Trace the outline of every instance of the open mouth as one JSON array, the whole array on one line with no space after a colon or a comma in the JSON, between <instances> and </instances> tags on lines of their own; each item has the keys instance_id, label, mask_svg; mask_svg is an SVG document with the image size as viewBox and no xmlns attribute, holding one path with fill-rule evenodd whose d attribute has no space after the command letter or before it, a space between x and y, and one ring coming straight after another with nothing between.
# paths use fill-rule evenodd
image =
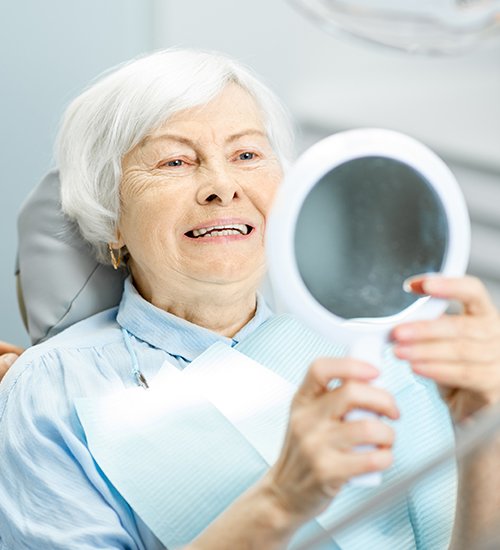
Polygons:
<instances>
[{"instance_id":1,"label":"open mouth","mask_svg":"<svg viewBox=\"0 0 500 550\"><path fill-rule=\"evenodd\" d=\"M191 230L184 234L188 237L197 239L201 238L226 236L235 235L248 235L255 229L251 226L246 224L228 224L226 225L221 225Z\"/></svg>"}]
</instances>

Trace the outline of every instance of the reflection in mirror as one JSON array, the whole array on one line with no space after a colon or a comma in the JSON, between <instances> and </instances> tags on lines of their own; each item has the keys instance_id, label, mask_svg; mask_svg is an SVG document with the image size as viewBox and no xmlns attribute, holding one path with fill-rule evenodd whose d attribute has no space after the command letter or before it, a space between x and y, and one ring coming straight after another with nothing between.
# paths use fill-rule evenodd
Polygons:
<instances>
[{"instance_id":1,"label":"reflection in mirror","mask_svg":"<svg viewBox=\"0 0 500 550\"><path fill-rule=\"evenodd\" d=\"M324 307L339 317L347 319L384 317L397 314L420 298L403 290L403 282L410 276L422 273L440 271L445 259L448 240L448 226L445 211L437 194L425 178L410 166L391 158L374 156L350 160L329 171L311 190L304 202L297 220L295 236L295 253L298 269L306 287L315 299Z\"/></svg>"}]
</instances>

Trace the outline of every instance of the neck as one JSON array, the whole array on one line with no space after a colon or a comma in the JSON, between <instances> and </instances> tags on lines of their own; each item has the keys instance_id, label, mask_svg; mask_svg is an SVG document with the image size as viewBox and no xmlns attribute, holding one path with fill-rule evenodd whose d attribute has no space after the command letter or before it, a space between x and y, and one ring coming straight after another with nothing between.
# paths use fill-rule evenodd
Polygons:
<instances>
[{"instance_id":1,"label":"neck","mask_svg":"<svg viewBox=\"0 0 500 550\"><path fill-rule=\"evenodd\" d=\"M256 311L256 293L257 283L250 284L234 283L225 284L209 283L198 284L192 281L187 285L173 284L171 279L168 283L158 281L159 284L152 284L132 270L134 285L142 297L157 307L197 325L227 337L232 337L247 323L252 319Z\"/></svg>"}]
</instances>

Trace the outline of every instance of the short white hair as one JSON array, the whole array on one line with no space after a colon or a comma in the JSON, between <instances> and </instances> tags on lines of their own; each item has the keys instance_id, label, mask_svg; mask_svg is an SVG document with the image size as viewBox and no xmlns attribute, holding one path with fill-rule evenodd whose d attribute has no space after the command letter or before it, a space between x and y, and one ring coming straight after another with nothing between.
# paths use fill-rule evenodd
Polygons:
<instances>
[{"instance_id":1,"label":"short white hair","mask_svg":"<svg viewBox=\"0 0 500 550\"><path fill-rule=\"evenodd\" d=\"M116 240L116 226L120 211L121 162L125 154L178 111L207 103L214 98L230 83L237 83L253 97L262 113L263 123L273 148L284 170L291 161L293 154L293 131L288 112L276 95L247 68L238 62L220 53L192 50L170 49L157 52L131 61L114 69L98 80L74 100L65 111L56 144L56 161L60 171L62 210L69 218L76 221L83 237L93 245L98 261L109 263L107 244Z\"/></svg>"}]
</instances>

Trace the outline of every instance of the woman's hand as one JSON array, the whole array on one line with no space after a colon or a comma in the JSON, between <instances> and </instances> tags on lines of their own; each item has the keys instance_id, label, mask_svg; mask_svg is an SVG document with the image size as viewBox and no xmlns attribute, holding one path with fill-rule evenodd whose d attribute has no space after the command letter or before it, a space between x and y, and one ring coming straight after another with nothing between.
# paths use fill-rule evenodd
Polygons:
<instances>
[{"instance_id":1,"label":"woman's hand","mask_svg":"<svg viewBox=\"0 0 500 550\"><path fill-rule=\"evenodd\" d=\"M379 374L376 368L368 364L348 358L340 359L325 358L316 360L311 366L302 385L297 392L292 403L287 436L279 459L269 472L272 490L282 509L302 519L312 517L321 512L349 479L360 474L382 470L391 465L394 430L377 418L355 421L344 421L346 413L354 409L363 409L395 419L400 416L393 397L385 390L371 386L369 382ZM336 378L342 381L340 386L332 390L328 389L329 383ZM355 448L361 445L374 445L374 450L364 451Z\"/></svg>"},{"instance_id":2,"label":"woman's hand","mask_svg":"<svg viewBox=\"0 0 500 550\"><path fill-rule=\"evenodd\" d=\"M460 315L444 315L436 320L415 322L400 325L394 329L393 334L395 345L394 351L396 356L409 361L415 373L433 379L440 387L443 397L447 403L455 421L460 422L476 412L483 407L500 402L500 316L483 284L476 278L468 276L461 278L448 278L433 276L412 279L411 286L413 291L441 298L459 301L464 308Z\"/></svg>"},{"instance_id":3,"label":"woman's hand","mask_svg":"<svg viewBox=\"0 0 500 550\"><path fill-rule=\"evenodd\" d=\"M0 341L0 382L10 367L18 357L24 350L20 348L2 341Z\"/></svg>"}]
</instances>

